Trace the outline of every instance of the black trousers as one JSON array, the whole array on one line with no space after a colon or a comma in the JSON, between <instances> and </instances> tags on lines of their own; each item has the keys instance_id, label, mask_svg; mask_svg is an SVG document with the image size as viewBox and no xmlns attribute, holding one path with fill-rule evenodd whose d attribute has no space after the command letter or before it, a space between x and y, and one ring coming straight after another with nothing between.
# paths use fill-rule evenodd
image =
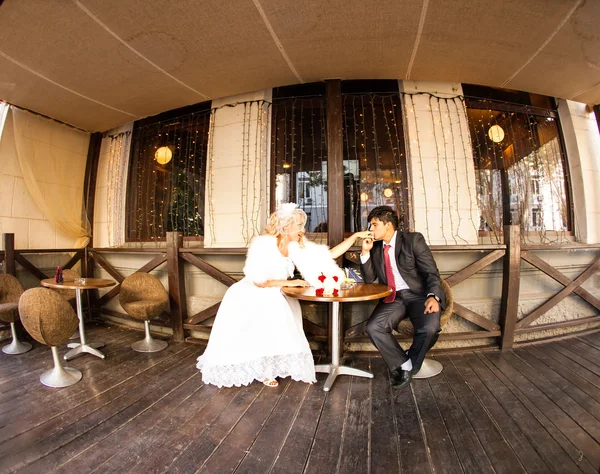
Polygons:
<instances>
[{"instance_id":1,"label":"black trousers","mask_svg":"<svg viewBox=\"0 0 600 474\"><path fill-rule=\"evenodd\" d=\"M402 290L397 292L395 301L391 303L384 303L382 299L373 312L367 324L366 330L371 340L380 352L390 371L397 369L410 358L413 366L415 373L420 369L427 352L436 342L441 331L440 324L441 310L435 313L424 314L426 296L418 295L409 290ZM392 332L405 317L410 318L414 328L413 342L407 354L401 348Z\"/></svg>"}]
</instances>

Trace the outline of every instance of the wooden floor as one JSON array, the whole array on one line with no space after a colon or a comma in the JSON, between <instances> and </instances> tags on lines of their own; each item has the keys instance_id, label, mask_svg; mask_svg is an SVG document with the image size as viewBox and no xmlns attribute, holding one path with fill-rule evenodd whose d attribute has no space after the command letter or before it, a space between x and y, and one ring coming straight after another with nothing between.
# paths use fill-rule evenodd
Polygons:
<instances>
[{"instance_id":1,"label":"wooden floor","mask_svg":"<svg viewBox=\"0 0 600 474\"><path fill-rule=\"evenodd\" d=\"M38 345L30 352L17 357L0 354L0 472L137 473L181 472L294 473L389 473L452 472L545 473L598 472L600 465L600 333L516 349L507 353L486 351L436 357L445 365L442 374L431 379L413 381L411 388L391 391L387 371L380 358L358 358L348 363L374 372L374 379L340 377L329 394L322 391L325 376L321 373L315 386L282 380L277 390L256 383L244 388L222 389L204 385L194 363L203 347L171 341L167 350L152 354L135 353L129 347L142 333L111 326L91 326L87 332L89 341L106 341L106 361L86 354L68 364L84 372L82 382L65 389L50 389L40 384L38 375L53 364L47 347Z\"/></svg>"}]
</instances>

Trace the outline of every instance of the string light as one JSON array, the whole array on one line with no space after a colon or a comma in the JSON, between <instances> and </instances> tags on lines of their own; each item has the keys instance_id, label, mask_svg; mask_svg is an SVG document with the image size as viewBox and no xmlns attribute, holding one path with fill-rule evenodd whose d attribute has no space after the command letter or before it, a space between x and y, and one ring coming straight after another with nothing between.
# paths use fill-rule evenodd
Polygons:
<instances>
[{"instance_id":1,"label":"string light","mask_svg":"<svg viewBox=\"0 0 600 474\"><path fill-rule=\"evenodd\" d=\"M131 135L131 131L127 131L107 136L110 140L108 159L107 190L107 215L108 247L116 247L122 245L123 228L123 224L125 220L125 206L124 208L125 194L124 179L127 170L129 154L129 146Z\"/></svg>"},{"instance_id":2,"label":"string light","mask_svg":"<svg viewBox=\"0 0 600 474\"><path fill-rule=\"evenodd\" d=\"M209 168L207 171L207 188L209 199L208 207L209 215L209 226L211 234L211 238L213 245L216 241L215 229L214 192L213 186L214 182L214 147L215 119L216 109L211 109L210 115L209 136L209 149L208 158Z\"/></svg>"},{"instance_id":3,"label":"string light","mask_svg":"<svg viewBox=\"0 0 600 474\"><path fill-rule=\"evenodd\" d=\"M450 166L448 160L448 155L447 142L445 138L446 133L444 133L444 128L440 100L446 100L437 98L437 106L435 109L439 116L439 123L442 134L441 138L444 152L443 156L444 162L444 166L448 191L448 212L450 224L450 234L456 246L458 242L456 238L456 232L454 228L454 224L452 204L452 194L450 174ZM442 234L445 239L445 228L442 228ZM456 188L455 196L458 198L458 191ZM457 188L458 186L458 181L454 181ZM439 190L443 193L443 188Z\"/></svg>"},{"instance_id":4,"label":"string light","mask_svg":"<svg viewBox=\"0 0 600 474\"><path fill-rule=\"evenodd\" d=\"M473 149L479 186L478 194L482 216L482 230L490 230L498 243L501 239L503 216L496 212L497 206L492 200L503 193L508 195L511 208L504 211L511 217L512 223L521 225L521 237L524 242L532 242L531 237L535 231L541 243L555 243L566 240L566 220L567 210L565 184L567 179L556 125L547 119L553 112L527 106L512 106L515 110L506 111L508 105L491 100L473 100L471 108L467 109L474 145ZM497 130L501 128L505 135L502 141L490 140L490 130ZM548 232L549 227L556 232L556 238L551 238ZM503 173L504 179L498 179Z\"/></svg>"},{"instance_id":5,"label":"string light","mask_svg":"<svg viewBox=\"0 0 600 474\"><path fill-rule=\"evenodd\" d=\"M241 176L241 233L246 243L248 240L246 221L246 210L248 195L248 187L247 178L249 170L249 166L246 162L247 158L246 145L247 147L246 136L246 129L248 122L246 117L248 104L244 103L242 127L242 148L241 153L242 157Z\"/></svg>"},{"instance_id":6,"label":"string light","mask_svg":"<svg viewBox=\"0 0 600 474\"><path fill-rule=\"evenodd\" d=\"M470 243L464 238L460 235L462 224L462 214L460 211L460 206L459 199L460 199L458 170L457 169L458 159L457 146L455 138L455 132L460 126L460 117L458 117L459 123L455 126L452 120L449 102L451 100L453 104L455 99L445 99L444 101L447 113L446 118L448 119L449 127L448 135L450 136L452 145L453 164L454 176L455 190L454 194L456 198L455 203L455 210L457 217L456 233L453 233L454 240L457 244L456 237L462 240L466 244ZM468 180L468 169L466 166L463 172ZM466 150L462 149L464 157L466 154ZM468 195L468 200L471 201L471 194ZM440 107L440 114L441 112L441 105Z\"/></svg>"},{"instance_id":7,"label":"string light","mask_svg":"<svg viewBox=\"0 0 600 474\"><path fill-rule=\"evenodd\" d=\"M204 201L204 188L206 168L206 141L204 137L210 132L208 124L210 111L188 113L165 122L156 122L134 128L132 143L135 151L132 155L131 174L131 181L137 185L135 228L128 228L128 238L141 243L152 241L158 246L165 240L165 231L179 231L185 236L196 236L203 235L203 216L199 209ZM167 150L171 153L169 158Z\"/></svg>"},{"instance_id":8,"label":"string light","mask_svg":"<svg viewBox=\"0 0 600 474\"><path fill-rule=\"evenodd\" d=\"M426 186L423 167L422 156L420 141L420 137L419 130L417 122L416 113L412 112L412 117L414 122L415 130L415 139L417 146L417 152L421 182L423 191L423 195L425 207L425 234L427 238L427 241L430 241L429 223L429 219L428 215L429 213L426 190ZM413 94L408 94L411 102L411 110L414 111L415 109Z\"/></svg>"},{"instance_id":9,"label":"string light","mask_svg":"<svg viewBox=\"0 0 600 474\"><path fill-rule=\"evenodd\" d=\"M440 227L439 227L441 235L444 240L445 245L449 244L445 236L444 221L444 198L442 184L440 167L439 167L437 159L434 162L436 172L438 180L438 188L440 191L440 203L441 207L440 218ZM433 108L431 104L433 97L429 95L429 103L427 106L428 111L430 111L430 115L432 124L432 130L431 134L436 148L436 156L439 157L440 155L440 149L439 151L440 144L437 138L436 131L436 123L433 112Z\"/></svg>"},{"instance_id":10,"label":"string light","mask_svg":"<svg viewBox=\"0 0 600 474\"><path fill-rule=\"evenodd\" d=\"M531 176L538 180L552 209L540 205L533 218L530 203L520 200L513 214L527 217L530 226L540 228L541 239L547 241L546 225L565 232L561 215L566 207L564 179L556 178L565 175L558 141L539 141L542 124L534 122L532 114L526 115L524 135L517 139L511 127L520 117L519 113L505 125L492 123L492 108L488 108L488 123L477 116L471 130L471 144L467 132L463 132L463 115L469 113L462 96L440 98L428 93L396 94L411 104L403 108L409 123L414 122L414 137L410 140L413 169L420 174L425 211L425 234L430 240L428 191L420 142L424 134L431 133L438 158L432 161L434 174L428 173L428 178L437 174L438 187L441 191L441 219L440 234L447 245L446 230L450 231L455 244L466 239L460 235L463 231L460 186L466 186L468 190L469 221L476 230L480 228L475 222L474 196L478 197L481 207L491 206L498 186L496 170L501 170L498 162L505 151L498 141L483 143L478 138L480 128L486 136L496 124L514 146L513 157L531 156L526 160L511 159L511 195L531 195ZM393 199L396 206L403 210L406 205L405 191L416 193L415 187L398 186L404 181L401 122L396 122L391 96L378 97L374 94L363 94L357 107L357 96L350 96L342 109L344 156L349 160L353 156L360 173L363 169L372 173L372 183L379 191L370 194L377 203L383 203L382 197ZM211 109L206 135L178 135L191 125L184 125L170 134L168 128L164 134L176 145L168 164L182 168L171 174L171 182L164 183L158 177L155 169L148 179L139 161L143 150L139 148L137 167L137 193L141 203L144 196L149 196L152 202L150 212L144 218L143 203L138 208L135 224L138 239L147 233L157 239L162 235L156 230L164 228L169 217L169 227L179 227L185 216L198 214L198 202L185 196L189 185L199 195L204 183L196 177L194 157L200 142L207 136L206 171L207 202L212 241L216 242L214 216L214 175L215 171L214 138L216 109ZM283 121L277 110L273 115L271 150L276 170L294 170L286 199L308 198L307 183L315 183L309 193L312 198L324 203L326 198L326 175L324 166L326 145L324 106L321 97L321 107L314 107L311 99L290 99L291 111L283 107ZM266 200L271 184L268 175L268 113L272 103L265 101L249 101L225 105L231 107L243 106L242 149L242 231L244 240L248 241L258 233L261 211L268 215ZM483 222L489 223L498 238L502 221L494 220L487 211L482 211ZM415 108L414 95L429 95L427 110ZM468 149L473 150L476 167L475 184L469 172ZM312 219L326 223L323 205L312 208ZM419 122L426 114L431 118L432 132L420 130ZM369 198L364 179L359 178L361 202L366 203ZM111 155L117 156L124 143L115 142L111 149ZM174 211L164 215L156 211L164 208L166 199ZM459 146L463 147L464 170L459 171ZM202 233L198 221L194 220L192 232L196 235ZM116 236L120 230L113 224L109 224L109 234ZM454 121L449 101L455 104L458 121ZM556 128L555 122L544 117L542 122ZM158 148L152 143L152 155L156 155ZM119 207L111 196L110 207ZM305 112L308 105L312 111L308 118ZM346 109L347 105L354 111L352 116ZM151 187L152 180L162 185ZM351 200L355 195L351 182ZM390 169L388 155L393 163ZM283 139L280 128L284 129Z\"/></svg>"},{"instance_id":11,"label":"string light","mask_svg":"<svg viewBox=\"0 0 600 474\"><path fill-rule=\"evenodd\" d=\"M458 98L453 98L452 101L455 107L456 113L458 117L458 129L460 136L462 146L465 175L468 193L469 211L469 219L476 236L480 227L474 223L473 217L474 213L473 204L475 201L470 181L470 177L471 175L467 159L468 151L466 150L471 149L471 144L469 143L469 149L465 142L465 135L463 132L463 122L460 117L467 118L467 112L463 101ZM459 113L459 102L461 107ZM460 229L460 222L459 227Z\"/></svg>"},{"instance_id":12,"label":"string light","mask_svg":"<svg viewBox=\"0 0 600 474\"><path fill-rule=\"evenodd\" d=\"M257 109L255 123L254 148L254 158L253 199L251 218L252 226L252 236L259 234L258 222L259 218L260 200L262 196L261 163L261 157L259 149L261 133L261 116L261 103L257 103ZM256 188L257 182L257 175L260 188L258 192Z\"/></svg>"}]
</instances>

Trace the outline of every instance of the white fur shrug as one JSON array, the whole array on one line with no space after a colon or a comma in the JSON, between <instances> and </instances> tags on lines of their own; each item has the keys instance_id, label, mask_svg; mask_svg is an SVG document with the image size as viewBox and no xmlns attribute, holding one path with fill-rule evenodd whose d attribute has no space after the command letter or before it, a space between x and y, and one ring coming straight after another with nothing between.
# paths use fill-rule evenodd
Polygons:
<instances>
[{"instance_id":1,"label":"white fur shrug","mask_svg":"<svg viewBox=\"0 0 600 474\"><path fill-rule=\"evenodd\" d=\"M246 277L255 283L263 283L268 280L285 280L293 275L294 264L304 279L313 287L323 287L318 278L322 273L328 278L336 276L343 282L344 272L337 265L332 257L327 246L318 244L305 240L303 249L296 241L288 245L289 258L284 257L279 251L276 237L268 235L261 235L253 239L248 251L243 271Z\"/></svg>"},{"instance_id":2,"label":"white fur shrug","mask_svg":"<svg viewBox=\"0 0 600 474\"><path fill-rule=\"evenodd\" d=\"M261 235L253 239L249 248L243 271L246 277L255 283L263 283L268 280L285 280L293 276L294 266L290 259L283 256L278 249L276 237L268 235Z\"/></svg>"},{"instance_id":3,"label":"white fur shrug","mask_svg":"<svg viewBox=\"0 0 600 474\"><path fill-rule=\"evenodd\" d=\"M318 288L324 286L317 278L322 274L329 278L337 276L340 282L344 280L344 273L335 262L330 253L328 246L316 244L310 241L304 240L304 248L301 248L298 243L293 242L288 245L289 256L306 281L312 286Z\"/></svg>"}]
</instances>

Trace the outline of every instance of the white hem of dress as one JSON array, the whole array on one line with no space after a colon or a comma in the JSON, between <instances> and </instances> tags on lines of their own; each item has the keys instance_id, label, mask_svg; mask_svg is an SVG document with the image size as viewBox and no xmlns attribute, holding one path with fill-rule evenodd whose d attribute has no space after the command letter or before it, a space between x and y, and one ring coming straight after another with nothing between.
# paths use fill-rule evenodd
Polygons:
<instances>
[{"instance_id":1,"label":"white hem of dress","mask_svg":"<svg viewBox=\"0 0 600 474\"><path fill-rule=\"evenodd\" d=\"M232 364L214 365L207 366L202 362L203 355L198 358L197 368L201 370L203 382L221 387L246 386L256 380L261 382L266 379L282 378L289 377L296 381L308 383L316 383L313 355L309 353L294 353L261 357L259 359Z\"/></svg>"}]
</instances>

